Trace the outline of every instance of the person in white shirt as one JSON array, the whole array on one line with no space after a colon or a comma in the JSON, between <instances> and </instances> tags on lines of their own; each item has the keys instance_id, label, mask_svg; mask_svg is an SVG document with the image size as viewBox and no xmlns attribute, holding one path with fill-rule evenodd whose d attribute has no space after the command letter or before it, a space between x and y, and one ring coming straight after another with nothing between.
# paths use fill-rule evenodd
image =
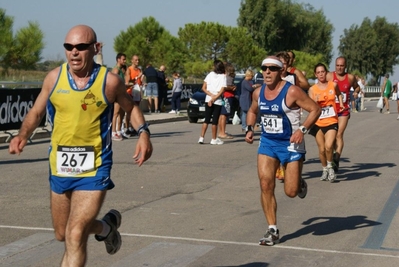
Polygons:
<instances>
[{"instance_id":1,"label":"person in white shirt","mask_svg":"<svg viewBox=\"0 0 399 267\"><path fill-rule=\"evenodd\" d=\"M199 145L204 143L204 137L207 130L208 126L211 122L212 117L212 138L210 142L211 145L222 145L224 142L217 137L218 123L221 110L223 102L221 97L226 88L226 82L225 67L223 62L219 60L214 60L214 69L206 77L203 84L202 89L206 95L205 102L205 119L202 125L200 137L198 141Z\"/></svg>"}]
</instances>

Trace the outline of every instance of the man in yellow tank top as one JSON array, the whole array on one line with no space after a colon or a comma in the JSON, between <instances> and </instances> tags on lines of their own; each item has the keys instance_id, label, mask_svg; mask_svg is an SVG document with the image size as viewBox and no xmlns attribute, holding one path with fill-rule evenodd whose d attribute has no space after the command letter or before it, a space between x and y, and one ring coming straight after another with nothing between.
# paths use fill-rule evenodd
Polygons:
<instances>
[{"instance_id":1,"label":"man in yellow tank top","mask_svg":"<svg viewBox=\"0 0 399 267\"><path fill-rule=\"evenodd\" d=\"M115 254L121 246L121 238L118 229L121 223L121 214L116 210L111 210L100 220L96 220L105 197L107 191L115 186L110 178L112 159L111 127L113 112L113 103L117 102L131 117L131 123L137 130L139 137L133 157L135 162L140 166L152 155L152 145L150 139L150 134L142 112L126 92L126 88L123 81L115 74L108 72L106 68L95 63L93 59L100 47L93 29L85 25L77 25L67 33L64 45L67 63L49 72L44 80L41 92L24 120L18 135L11 140L8 151L12 154L20 154L27 143L28 138L37 127L42 119L46 114L46 108L53 127L49 159L50 167L51 211L56 240L65 241L65 252L60 266L85 266L88 235L93 233L98 241L104 241L108 254Z\"/></svg>"}]
</instances>

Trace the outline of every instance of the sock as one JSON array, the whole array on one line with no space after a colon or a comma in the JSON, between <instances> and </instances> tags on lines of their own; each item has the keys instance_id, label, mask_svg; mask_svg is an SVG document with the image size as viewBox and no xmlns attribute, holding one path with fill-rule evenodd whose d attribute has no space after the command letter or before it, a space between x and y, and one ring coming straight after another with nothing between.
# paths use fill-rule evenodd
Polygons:
<instances>
[{"instance_id":1,"label":"sock","mask_svg":"<svg viewBox=\"0 0 399 267\"><path fill-rule=\"evenodd\" d=\"M116 134L116 132L112 132L112 136L115 136Z\"/></svg>"},{"instance_id":2,"label":"sock","mask_svg":"<svg viewBox=\"0 0 399 267\"><path fill-rule=\"evenodd\" d=\"M97 235L103 237L107 237L111 229L110 225L104 221L102 220L101 220L103 227L102 232L99 234Z\"/></svg>"},{"instance_id":3,"label":"sock","mask_svg":"<svg viewBox=\"0 0 399 267\"><path fill-rule=\"evenodd\" d=\"M120 135L121 135L121 131L117 131L117 134Z\"/></svg>"},{"instance_id":4,"label":"sock","mask_svg":"<svg viewBox=\"0 0 399 267\"><path fill-rule=\"evenodd\" d=\"M275 231L276 233L277 231L277 226L275 225L269 225L269 229L274 229Z\"/></svg>"},{"instance_id":5,"label":"sock","mask_svg":"<svg viewBox=\"0 0 399 267\"><path fill-rule=\"evenodd\" d=\"M327 168L331 168L332 166L332 162L327 161Z\"/></svg>"},{"instance_id":6,"label":"sock","mask_svg":"<svg viewBox=\"0 0 399 267\"><path fill-rule=\"evenodd\" d=\"M323 165L323 171L327 170L327 165L325 168Z\"/></svg>"}]
</instances>

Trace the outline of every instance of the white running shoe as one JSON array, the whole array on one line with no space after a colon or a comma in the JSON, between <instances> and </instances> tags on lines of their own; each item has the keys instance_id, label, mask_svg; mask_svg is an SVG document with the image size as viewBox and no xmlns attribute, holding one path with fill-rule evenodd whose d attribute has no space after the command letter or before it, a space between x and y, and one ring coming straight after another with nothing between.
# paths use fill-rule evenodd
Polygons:
<instances>
[{"instance_id":1,"label":"white running shoe","mask_svg":"<svg viewBox=\"0 0 399 267\"><path fill-rule=\"evenodd\" d=\"M171 114L175 114L177 112L174 110L172 110L168 113Z\"/></svg>"},{"instance_id":2,"label":"white running shoe","mask_svg":"<svg viewBox=\"0 0 399 267\"><path fill-rule=\"evenodd\" d=\"M334 169L331 167L327 169L328 171L328 180L332 183L335 181L336 177L336 175Z\"/></svg>"},{"instance_id":3,"label":"white running shoe","mask_svg":"<svg viewBox=\"0 0 399 267\"><path fill-rule=\"evenodd\" d=\"M204 138L202 137L200 137L198 141L199 144L203 144L204 142Z\"/></svg>"},{"instance_id":4,"label":"white running shoe","mask_svg":"<svg viewBox=\"0 0 399 267\"><path fill-rule=\"evenodd\" d=\"M123 138L120 134L116 133L112 135L112 140L115 141L122 141L123 139Z\"/></svg>"},{"instance_id":5,"label":"white running shoe","mask_svg":"<svg viewBox=\"0 0 399 267\"><path fill-rule=\"evenodd\" d=\"M328 170L327 169L323 169L322 175L320 179L322 181L327 181L328 179Z\"/></svg>"},{"instance_id":6,"label":"white running shoe","mask_svg":"<svg viewBox=\"0 0 399 267\"><path fill-rule=\"evenodd\" d=\"M214 139L212 139L210 143L212 145L220 145L224 144L224 142L218 138Z\"/></svg>"}]
</instances>

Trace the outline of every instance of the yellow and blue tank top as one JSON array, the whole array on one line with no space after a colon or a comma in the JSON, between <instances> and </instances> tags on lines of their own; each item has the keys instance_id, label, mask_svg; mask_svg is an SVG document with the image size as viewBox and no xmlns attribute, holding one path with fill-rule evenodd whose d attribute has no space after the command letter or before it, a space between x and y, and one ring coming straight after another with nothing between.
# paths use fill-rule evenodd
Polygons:
<instances>
[{"instance_id":1,"label":"yellow and blue tank top","mask_svg":"<svg viewBox=\"0 0 399 267\"><path fill-rule=\"evenodd\" d=\"M110 175L110 171L112 164L111 130L113 110L113 105L108 102L105 96L105 89L107 70L105 67L95 64L89 81L84 89L78 89L70 73L68 71L69 67L66 63L61 66L59 76L47 102L47 110L50 122L53 127L51 142L49 150L50 175L61 177L90 177L103 175L105 176Z\"/></svg>"}]
</instances>

